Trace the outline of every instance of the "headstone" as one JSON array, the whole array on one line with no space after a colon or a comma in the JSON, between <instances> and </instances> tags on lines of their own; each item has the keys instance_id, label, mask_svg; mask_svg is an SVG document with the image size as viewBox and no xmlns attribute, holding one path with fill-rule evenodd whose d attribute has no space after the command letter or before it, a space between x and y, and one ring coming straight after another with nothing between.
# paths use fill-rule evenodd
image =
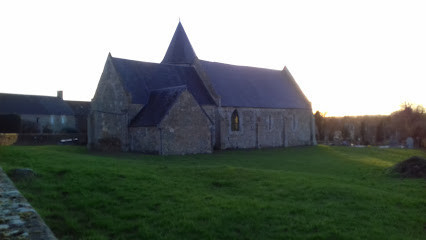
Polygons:
<instances>
[{"instance_id":1,"label":"headstone","mask_svg":"<svg viewBox=\"0 0 426 240\"><path fill-rule=\"evenodd\" d=\"M335 130L333 137L333 141L334 145L342 145L342 141L343 139L342 135L342 131L338 130L336 132Z\"/></svg>"},{"instance_id":2,"label":"headstone","mask_svg":"<svg viewBox=\"0 0 426 240\"><path fill-rule=\"evenodd\" d=\"M395 137L392 137L389 142L389 144L391 147L395 147L399 146L399 143Z\"/></svg>"},{"instance_id":3,"label":"headstone","mask_svg":"<svg viewBox=\"0 0 426 240\"><path fill-rule=\"evenodd\" d=\"M410 149L413 149L414 147L414 141L412 137L408 137L406 140L406 147Z\"/></svg>"}]
</instances>

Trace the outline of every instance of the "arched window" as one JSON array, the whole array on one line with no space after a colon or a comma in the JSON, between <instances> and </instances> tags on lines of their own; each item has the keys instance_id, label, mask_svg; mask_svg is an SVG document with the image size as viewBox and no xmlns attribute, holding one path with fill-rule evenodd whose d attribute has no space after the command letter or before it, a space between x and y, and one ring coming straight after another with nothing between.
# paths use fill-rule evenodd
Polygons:
<instances>
[{"instance_id":1,"label":"arched window","mask_svg":"<svg viewBox=\"0 0 426 240\"><path fill-rule=\"evenodd\" d=\"M231 121L231 130L234 131L239 131L239 120L240 122L237 110L234 110L233 114L232 112Z\"/></svg>"}]
</instances>

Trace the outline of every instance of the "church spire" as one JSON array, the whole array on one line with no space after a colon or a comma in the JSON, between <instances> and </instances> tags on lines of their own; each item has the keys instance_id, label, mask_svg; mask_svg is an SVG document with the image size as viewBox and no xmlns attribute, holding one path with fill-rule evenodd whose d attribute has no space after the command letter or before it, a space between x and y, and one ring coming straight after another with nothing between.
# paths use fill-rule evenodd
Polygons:
<instances>
[{"instance_id":1,"label":"church spire","mask_svg":"<svg viewBox=\"0 0 426 240\"><path fill-rule=\"evenodd\" d=\"M192 64L197 57L192 47L188 38L180 21L178 25L171 41L162 63L177 64Z\"/></svg>"}]
</instances>

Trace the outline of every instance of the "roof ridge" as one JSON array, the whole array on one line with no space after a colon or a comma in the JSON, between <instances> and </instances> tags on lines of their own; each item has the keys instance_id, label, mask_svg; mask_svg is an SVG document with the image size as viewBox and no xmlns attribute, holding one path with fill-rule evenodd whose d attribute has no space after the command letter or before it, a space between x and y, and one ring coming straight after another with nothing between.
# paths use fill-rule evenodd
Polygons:
<instances>
[{"instance_id":1,"label":"roof ridge","mask_svg":"<svg viewBox=\"0 0 426 240\"><path fill-rule=\"evenodd\" d=\"M187 89L187 84L185 84L183 85L175 86L163 88L155 89L150 91L150 92L161 91L169 90L178 89Z\"/></svg>"},{"instance_id":2,"label":"roof ridge","mask_svg":"<svg viewBox=\"0 0 426 240\"><path fill-rule=\"evenodd\" d=\"M274 69L270 68L257 67L255 66L241 65L226 63L219 62L213 61L204 60L200 59L201 62L211 63L215 64L219 64L231 66L238 67L246 68L259 69L275 71L280 72L283 70Z\"/></svg>"},{"instance_id":3,"label":"roof ridge","mask_svg":"<svg viewBox=\"0 0 426 240\"><path fill-rule=\"evenodd\" d=\"M189 64L172 63L166 63L162 62L157 64L172 66L181 67L189 68L193 68L193 65Z\"/></svg>"},{"instance_id":4,"label":"roof ridge","mask_svg":"<svg viewBox=\"0 0 426 240\"><path fill-rule=\"evenodd\" d=\"M40 95L27 94L13 93L12 93L0 93L0 95L8 95L23 96L38 97L44 97L49 98L60 99L56 96L52 96ZM62 100L65 101L67 100Z\"/></svg>"},{"instance_id":5,"label":"roof ridge","mask_svg":"<svg viewBox=\"0 0 426 240\"><path fill-rule=\"evenodd\" d=\"M75 102L78 103L76 102L81 103L91 103L91 101L77 100L64 100L62 101L69 102Z\"/></svg>"},{"instance_id":6,"label":"roof ridge","mask_svg":"<svg viewBox=\"0 0 426 240\"><path fill-rule=\"evenodd\" d=\"M0 112L3 114L28 114L51 115L73 115L74 113L70 106L64 100L57 97L50 96L30 95L22 94L0 93Z\"/></svg>"},{"instance_id":7,"label":"roof ridge","mask_svg":"<svg viewBox=\"0 0 426 240\"><path fill-rule=\"evenodd\" d=\"M131 59L122 58L116 57L111 57L115 60L122 60L141 63L155 64L159 64L160 63L149 62L137 60Z\"/></svg>"},{"instance_id":8,"label":"roof ridge","mask_svg":"<svg viewBox=\"0 0 426 240\"><path fill-rule=\"evenodd\" d=\"M112 59L115 60L122 60L132 62L146 64L164 65L178 67L189 68L193 68L193 66L189 64L187 65L182 65L174 63L168 63L160 62L160 63L144 61L131 59L122 58L114 57L111 56Z\"/></svg>"}]
</instances>

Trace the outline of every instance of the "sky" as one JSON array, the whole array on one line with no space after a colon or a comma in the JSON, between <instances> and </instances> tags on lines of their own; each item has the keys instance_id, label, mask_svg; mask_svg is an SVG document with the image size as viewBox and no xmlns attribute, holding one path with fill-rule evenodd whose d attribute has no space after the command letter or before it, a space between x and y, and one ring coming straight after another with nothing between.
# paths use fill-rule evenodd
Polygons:
<instances>
[{"instance_id":1,"label":"sky","mask_svg":"<svg viewBox=\"0 0 426 240\"><path fill-rule=\"evenodd\" d=\"M199 59L238 65L259 67L280 70L286 65L312 105L313 111L326 112L328 116L387 114L397 110L405 101L426 106L426 1L403 0L399 1L364 0L350 1L345 0L333 1L329 0L259 1L201 1L130 1L126 0L114 1L45 1L0 1L0 93L11 93L56 96L56 90L64 90L64 99L90 101L93 97L109 52L116 57L148 62L161 62L180 19L183 26Z\"/></svg>"}]
</instances>

